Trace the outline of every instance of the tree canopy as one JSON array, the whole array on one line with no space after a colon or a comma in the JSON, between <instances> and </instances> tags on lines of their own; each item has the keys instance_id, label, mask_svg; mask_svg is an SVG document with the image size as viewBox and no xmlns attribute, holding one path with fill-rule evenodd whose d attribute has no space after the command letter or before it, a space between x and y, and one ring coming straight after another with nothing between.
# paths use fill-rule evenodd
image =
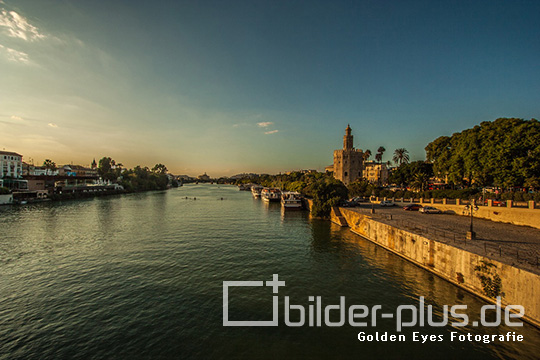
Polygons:
<instances>
[{"instance_id":1,"label":"tree canopy","mask_svg":"<svg viewBox=\"0 0 540 360\"><path fill-rule=\"evenodd\" d=\"M425 147L427 160L432 163L435 175L442 179L447 178L450 183L461 184L465 178L468 185L475 184L482 186L497 186L505 188L518 187L540 187L540 122L535 119L527 120L515 118L500 118L492 122L483 122L473 128L449 136L441 136Z\"/></svg>"},{"instance_id":2,"label":"tree canopy","mask_svg":"<svg viewBox=\"0 0 540 360\"><path fill-rule=\"evenodd\" d=\"M411 163L403 163L389 175L389 182L404 187L411 187L421 191L423 190L433 175L433 164L422 161L415 161Z\"/></svg>"}]
</instances>

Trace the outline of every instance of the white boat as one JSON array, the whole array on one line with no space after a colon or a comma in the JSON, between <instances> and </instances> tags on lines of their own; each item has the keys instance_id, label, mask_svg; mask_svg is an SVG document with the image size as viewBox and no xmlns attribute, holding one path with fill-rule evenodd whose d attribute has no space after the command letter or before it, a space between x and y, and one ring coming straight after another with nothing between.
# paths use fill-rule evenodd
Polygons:
<instances>
[{"instance_id":1,"label":"white boat","mask_svg":"<svg viewBox=\"0 0 540 360\"><path fill-rule=\"evenodd\" d=\"M264 201L268 202L275 201L279 201L281 197L281 192L279 189L273 188L263 188L261 192L261 196Z\"/></svg>"},{"instance_id":2,"label":"white boat","mask_svg":"<svg viewBox=\"0 0 540 360\"><path fill-rule=\"evenodd\" d=\"M301 209L302 207L302 203L301 196L302 195L297 192L283 192L281 196L281 203L283 208L286 209Z\"/></svg>"},{"instance_id":3,"label":"white boat","mask_svg":"<svg viewBox=\"0 0 540 360\"><path fill-rule=\"evenodd\" d=\"M257 198L261 197L261 193L263 188L263 186L257 185L253 185L251 188L251 190L253 197Z\"/></svg>"}]
</instances>

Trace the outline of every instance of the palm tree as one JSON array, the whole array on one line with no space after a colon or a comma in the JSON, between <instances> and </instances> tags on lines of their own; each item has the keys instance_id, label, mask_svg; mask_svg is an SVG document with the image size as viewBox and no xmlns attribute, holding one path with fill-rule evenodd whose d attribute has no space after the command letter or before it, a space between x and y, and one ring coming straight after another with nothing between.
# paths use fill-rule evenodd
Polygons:
<instances>
[{"instance_id":1,"label":"palm tree","mask_svg":"<svg viewBox=\"0 0 540 360\"><path fill-rule=\"evenodd\" d=\"M429 175L423 172L419 172L415 174L413 184L412 182L412 187L420 191L424 191L425 187L428 183L430 178Z\"/></svg>"},{"instance_id":2,"label":"palm tree","mask_svg":"<svg viewBox=\"0 0 540 360\"><path fill-rule=\"evenodd\" d=\"M409 163L410 158L409 157L408 151L404 148L399 148L394 151L393 162L400 165L404 163L406 164Z\"/></svg>"},{"instance_id":3,"label":"palm tree","mask_svg":"<svg viewBox=\"0 0 540 360\"><path fill-rule=\"evenodd\" d=\"M382 163L383 153L387 150L382 146L380 146L377 151L379 152L376 155L376 160L381 163Z\"/></svg>"},{"instance_id":4,"label":"palm tree","mask_svg":"<svg viewBox=\"0 0 540 360\"><path fill-rule=\"evenodd\" d=\"M46 159L43 164L43 167L45 167L47 176L48 175L51 174L57 169L56 164L56 163L49 159Z\"/></svg>"},{"instance_id":5,"label":"palm tree","mask_svg":"<svg viewBox=\"0 0 540 360\"><path fill-rule=\"evenodd\" d=\"M367 149L366 150L363 155L363 160L366 161L370 158L372 154L371 150Z\"/></svg>"}]
</instances>

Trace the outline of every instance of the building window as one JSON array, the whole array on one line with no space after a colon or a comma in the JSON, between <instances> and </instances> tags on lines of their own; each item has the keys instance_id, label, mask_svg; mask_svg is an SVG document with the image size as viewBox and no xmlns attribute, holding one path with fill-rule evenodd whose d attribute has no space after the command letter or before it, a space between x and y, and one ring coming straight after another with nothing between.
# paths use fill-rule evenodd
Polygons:
<instances>
[{"instance_id":1,"label":"building window","mask_svg":"<svg viewBox=\"0 0 540 360\"><path fill-rule=\"evenodd\" d=\"M348 176L348 172L346 172L345 171L344 176Z\"/></svg>"}]
</instances>

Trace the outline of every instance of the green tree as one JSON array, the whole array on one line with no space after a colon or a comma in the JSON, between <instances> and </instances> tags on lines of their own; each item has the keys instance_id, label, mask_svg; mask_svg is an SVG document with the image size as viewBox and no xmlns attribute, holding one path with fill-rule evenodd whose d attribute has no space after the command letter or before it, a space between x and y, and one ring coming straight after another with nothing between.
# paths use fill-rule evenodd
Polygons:
<instances>
[{"instance_id":1,"label":"green tree","mask_svg":"<svg viewBox=\"0 0 540 360\"><path fill-rule=\"evenodd\" d=\"M380 163L382 163L383 155L386 150L383 146L380 146L377 151L377 154L375 156L376 161Z\"/></svg>"},{"instance_id":2,"label":"green tree","mask_svg":"<svg viewBox=\"0 0 540 360\"><path fill-rule=\"evenodd\" d=\"M43 168L44 166L46 170L46 174L50 174L54 173L57 169L56 163L49 159L46 159L43 164Z\"/></svg>"},{"instance_id":3,"label":"green tree","mask_svg":"<svg viewBox=\"0 0 540 360\"><path fill-rule=\"evenodd\" d=\"M348 193L348 188L340 181L329 177L325 178L319 179L309 184L305 189L306 194L312 197L313 201L313 205L311 211L311 215L319 217L326 217L330 216L331 208L338 205L341 200L347 199Z\"/></svg>"},{"instance_id":4,"label":"green tree","mask_svg":"<svg viewBox=\"0 0 540 360\"><path fill-rule=\"evenodd\" d=\"M410 160L408 151L404 148L399 148L394 151L393 162L398 165L409 163Z\"/></svg>"},{"instance_id":5,"label":"green tree","mask_svg":"<svg viewBox=\"0 0 540 360\"><path fill-rule=\"evenodd\" d=\"M415 188L421 189L423 188L422 183L425 187L426 182L433 176L433 166L431 163L422 161L417 161L407 164L402 164L390 174L389 179L390 183L396 184L402 187L407 187L411 186L421 184L421 185ZM419 183L417 174L422 174L419 178L423 181Z\"/></svg>"},{"instance_id":6,"label":"green tree","mask_svg":"<svg viewBox=\"0 0 540 360\"><path fill-rule=\"evenodd\" d=\"M370 196L374 189L374 185L365 180L356 180L356 181L348 185L349 195L350 197L365 196Z\"/></svg>"},{"instance_id":7,"label":"green tree","mask_svg":"<svg viewBox=\"0 0 540 360\"><path fill-rule=\"evenodd\" d=\"M167 174L168 170L166 166L160 163L158 164L157 164L152 168L152 172L156 173L157 174Z\"/></svg>"},{"instance_id":8,"label":"green tree","mask_svg":"<svg viewBox=\"0 0 540 360\"><path fill-rule=\"evenodd\" d=\"M107 180L113 182L117 181L117 180L121 173L120 174L121 169L117 167L115 160L109 157L104 157L98 161L98 174L103 180Z\"/></svg>"},{"instance_id":9,"label":"green tree","mask_svg":"<svg viewBox=\"0 0 540 360\"><path fill-rule=\"evenodd\" d=\"M499 186L505 188L526 186L535 188L540 185L540 124L536 119L526 120L514 118L501 118L491 122L483 122L479 125L448 137L444 136L436 139L426 146L427 160L433 164L436 176L442 179L447 177L449 181L457 185Z\"/></svg>"},{"instance_id":10,"label":"green tree","mask_svg":"<svg viewBox=\"0 0 540 360\"><path fill-rule=\"evenodd\" d=\"M366 161L370 158L372 154L371 150L367 149L366 149L363 154L363 160Z\"/></svg>"}]
</instances>

